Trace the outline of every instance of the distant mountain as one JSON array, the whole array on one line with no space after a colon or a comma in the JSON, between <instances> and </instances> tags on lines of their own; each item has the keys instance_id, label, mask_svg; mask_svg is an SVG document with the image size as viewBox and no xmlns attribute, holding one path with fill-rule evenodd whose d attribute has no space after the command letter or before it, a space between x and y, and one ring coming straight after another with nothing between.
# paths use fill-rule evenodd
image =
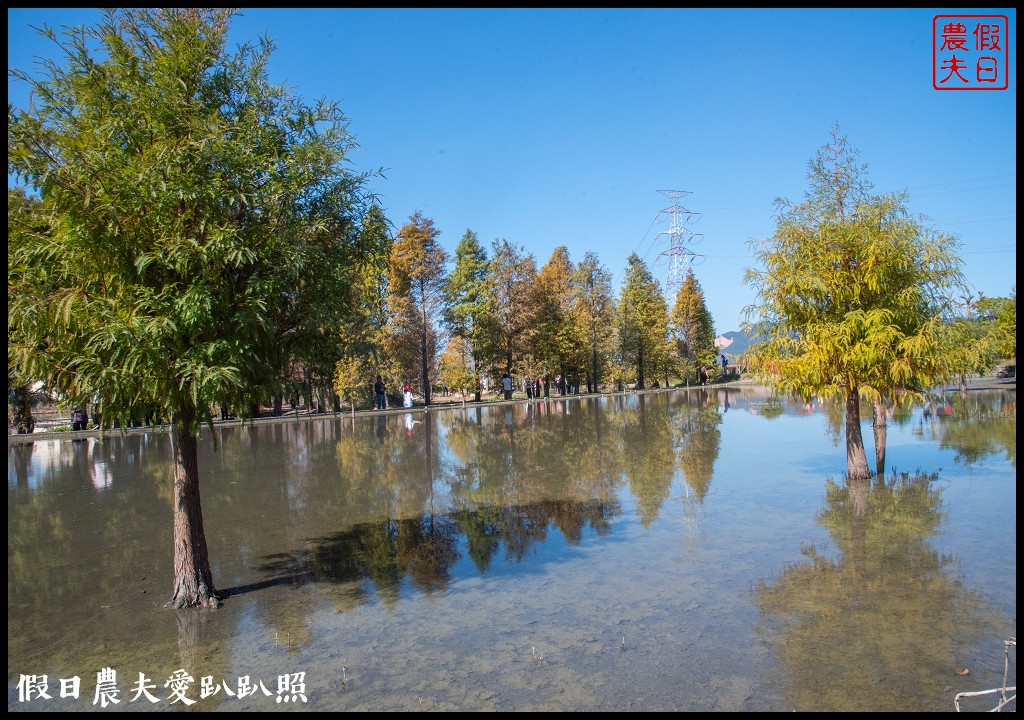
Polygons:
<instances>
[{"instance_id":1,"label":"distant mountain","mask_svg":"<svg viewBox=\"0 0 1024 720\"><path fill-rule=\"evenodd\" d=\"M743 331L729 331L718 336L715 341L715 345L718 350L726 355L735 356L741 355L747 350L754 340L754 338Z\"/></svg>"}]
</instances>

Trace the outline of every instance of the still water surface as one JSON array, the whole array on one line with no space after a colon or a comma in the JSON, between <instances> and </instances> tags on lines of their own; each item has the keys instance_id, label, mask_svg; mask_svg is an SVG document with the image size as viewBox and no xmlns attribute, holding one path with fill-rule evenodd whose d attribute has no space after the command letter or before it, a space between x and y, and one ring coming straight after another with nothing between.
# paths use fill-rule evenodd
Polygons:
<instances>
[{"instance_id":1,"label":"still water surface","mask_svg":"<svg viewBox=\"0 0 1024 720\"><path fill-rule=\"evenodd\" d=\"M898 416L889 425L886 481L847 485L841 416L827 406L773 400L762 390L697 389L262 424L205 429L199 448L204 518L215 582L226 600L217 610L163 610L172 590L170 438L162 433L8 444L8 710L96 710L97 672L115 669L120 701L104 711L187 709L168 680L182 668L195 681L182 692L194 710L249 711L611 711L952 710L954 693L999 686L1003 675L1003 640L1016 634L1015 392L975 392ZM47 676L50 697L21 702L18 685L23 675ZM81 678L80 696L61 698L61 679ZM136 691L141 673L149 680L154 703ZM241 698L246 680L257 692ZM871 426L863 431L871 457Z\"/></svg>"}]
</instances>

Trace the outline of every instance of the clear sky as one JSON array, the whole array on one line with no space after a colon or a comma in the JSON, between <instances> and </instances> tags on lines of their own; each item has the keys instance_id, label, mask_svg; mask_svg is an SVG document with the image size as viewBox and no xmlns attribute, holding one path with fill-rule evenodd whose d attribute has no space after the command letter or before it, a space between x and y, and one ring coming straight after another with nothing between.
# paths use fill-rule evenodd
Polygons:
<instances>
[{"instance_id":1,"label":"clear sky","mask_svg":"<svg viewBox=\"0 0 1024 720\"><path fill-rule=\"evenodd\" d=\"M807 188L807 164L837 123L859 152L877 191L908 191L911 211L925 215L934 228L959 236L967 281L986 296L1009 296L1016 285L1016 9L976 9L308 9L243 9L231 28L235 44L267 33L277 45L269 70L271 82L284 83L310 103L323 96L340 102L360 147L352 157L354 170L385 169L371 184L396 230L417 210L432 219L450 253L469 228L487 248L499 237L526 248L541 267L562 244L575 262L594 250L620 287L629 254L641 255L664 287L671 281L669 199L660 190L680 191L692 236L685 244L719 333L740 328L741 310L756 297L743 282L744 269L755 262L748 241L771 236L775 197L800 201ZM933 75L945 76L932 34L935 15L1006 15L1009 35L1006 90L934 90ZM93 24L97 10L8 8L8 65L36 74L36 56L56 57L52 46L27 26ZM24 106L26 88L9 80L9 102ZM978 57L970 35L966 58Z\"/></svg>"}]
</instances>

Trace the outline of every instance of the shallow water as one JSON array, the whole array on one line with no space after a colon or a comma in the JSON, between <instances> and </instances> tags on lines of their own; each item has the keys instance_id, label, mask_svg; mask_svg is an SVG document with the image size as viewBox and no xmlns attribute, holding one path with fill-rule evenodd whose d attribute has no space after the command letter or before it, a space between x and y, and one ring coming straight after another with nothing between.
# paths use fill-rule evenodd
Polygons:
<instances>
[{"instance_id":1,"label":"shallow water","mask_svg":"<svg viewBox=\"0 0 1024 720\"><path fill-rule=\"evenodd\" d=\"M171 591L171 446L166 432L8 444L9 710L623 711L952 710L956 692L997 687L1003 679L1003 640L1015 635L1016 587L1015 392L974 392L902 414L889 423L886 482L846 484L842 418L826 405L790 404L754 390L697 389L447 409L218 427L199 442L203 511L214 577L225 603L218 610L166 611ZM97 697L98 672L116 671L108 695ZM78 696L61 697L62 680L80 679ZM864 424L865 445L873 458L872 426ZM139 692L140 673L154 701ZM26 675L37 682L25 701ZM49 699L37 694L45 674Z\"/></svg>"}]
</instances>

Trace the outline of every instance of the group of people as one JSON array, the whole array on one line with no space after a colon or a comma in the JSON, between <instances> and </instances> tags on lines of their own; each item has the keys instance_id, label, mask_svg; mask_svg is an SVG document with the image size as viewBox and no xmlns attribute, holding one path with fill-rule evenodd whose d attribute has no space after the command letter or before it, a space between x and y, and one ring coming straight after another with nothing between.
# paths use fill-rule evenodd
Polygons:
<instances>
[{"instance_id":1,"label":"group of people","mask_svg":"<svg viewBox=\"0 0 1024 720\"><path fill-rule=\"evenodd\" d=\"M543 396L544 390L544 385L543 378L539 377L535 378L527 378L525 382L525 387L527 398L539 398Z\"/></svg>"},{"instance_id":2,"label":"group of people","mask_svg":"<svg viewBox=\"0 0 1024 720\"><path fill-rule=\"evenodd\" d=\"M708 383L710 375L707 365L702 365L699 371L699 381L702 386L706 385ZM722 377L725 378L728 373L728 360L724 353L720 355L720 359L722 371Z\"/></svg>"},{"instance_id":3,"label":"group of people","mask_svg":"<svg viewBox=\"0 0 1024 720\"><path fill-rule=\"evenodd\" d=\"M524 388L528 399L539 398L543 397L545 392L545 386L543 377L526 377L523 383ZM568 387L565 376L560 375L556 375L552 382L553 388L561 395L565 395ZM511 399L513 383L511 376L506 371L502 377L502 386L505 399Z\"/></svg>"},{"instance_id":4,"label":"group of people","mask_svg":"<svg viewBox=\"0 0 1024 720\"><path fill-rule=\"evenodd\" d=\"M374 385L375 405L375 409L382 410L387 408L387 390L381 375L377 375ZM413 390L411 384L405 384L403 391L403 406L409 408L413 406Z\"/></svg>"},{"instance_id":5,"label":"group of people","mask_svg":"<svg viewBox=\"0 0 1024 720\"><path fill-rule=\"evenodd\" d=\"M524 380L525 391L528 399L541 398L544 391L544 382L542 377L533 378L529 377ZM387 391L381 375L377 375L374 386L375 408L379 410L387 409ZM513 391L513 381L509 372L505 371L501 377L503 397L507 400L511 400ZM565 395L567 388L566 378L560 374L555 376L553 383L554 389L561 395ZM405 384L403 391L403 405L408 408L413 406L413 393L411 385ZM703 386L710 381L710 373L707 365L701 365L698 375L699 382ZM720 359L723 378L728 374L728 360L725 355L721 354ZM448 394L447 384L444 384L444 395Z\"/></svg>"}]
</instances>

